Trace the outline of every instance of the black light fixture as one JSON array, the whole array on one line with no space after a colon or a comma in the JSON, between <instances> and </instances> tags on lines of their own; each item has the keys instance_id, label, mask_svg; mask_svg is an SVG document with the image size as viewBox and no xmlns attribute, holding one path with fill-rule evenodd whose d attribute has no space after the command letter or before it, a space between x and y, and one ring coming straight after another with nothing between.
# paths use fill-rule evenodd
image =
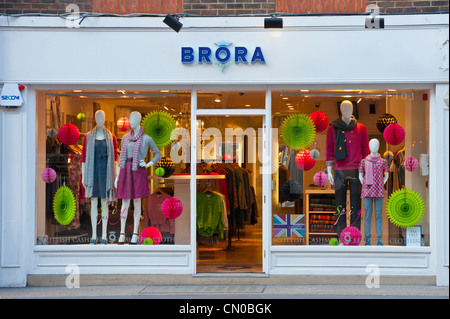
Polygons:
<instances>
[{"instance_id":1,"label":"black light fixture","mask_svg":"<svg viewBox=\"0 0 450 319\"><path fill-rule=\"evenodd\" d=\"M175 15L169 15L171 14L167 15L163 21L166 25L167 25L172 29L178 33L182 27L184 25L179 21L179 17Z\"/></svg>"},{"instance_id":2,"label":"black light fixture","mask_svg":"<svg viewBox=\"0 0 450 319\"><path fill-rule=\"evenodd\" d=\"M272 17L264 19L264 27L265 29L270 28L283 28L283 19L279 17L273 16Z\"/></svg>"}]
</instances>

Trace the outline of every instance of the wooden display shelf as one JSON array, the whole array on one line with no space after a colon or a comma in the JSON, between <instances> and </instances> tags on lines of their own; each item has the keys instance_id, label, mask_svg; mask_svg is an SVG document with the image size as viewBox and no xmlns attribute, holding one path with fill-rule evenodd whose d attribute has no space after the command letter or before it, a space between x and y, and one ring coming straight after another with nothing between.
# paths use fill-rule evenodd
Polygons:
<instances>
[{"instance_id":1,"label":"wooden display shelf","mask_svg":"<svg viewBox=\"0 0 450 319\"><path fill-rule=\"evenodd\" d=\"M310 210L310 200L311 196L325 196L330 198L332 194L334 199L335 190L331 189L305 189L305 198L304 202L305 208L306 222L305 229L306 245L310 245L311 237L318 236L337 236L337 232L310 232L310 214L335 214L337 211L324 211ZM347 207L349 204L347 202Z\"/></svg>"}]
</instances>

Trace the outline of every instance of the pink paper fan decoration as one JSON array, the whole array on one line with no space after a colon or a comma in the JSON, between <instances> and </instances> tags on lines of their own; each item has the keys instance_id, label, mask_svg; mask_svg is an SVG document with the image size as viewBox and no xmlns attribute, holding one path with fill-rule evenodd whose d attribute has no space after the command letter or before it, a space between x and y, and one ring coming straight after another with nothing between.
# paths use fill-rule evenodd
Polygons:
<instances>
[{"instance_id":1,"label":"pink paper fan decoration","mask_svg":"<svg viewBox=\"0 0 450 319\"><path fill-rule=\"evenodd\" d=\"M180 216L183 210L183 206L181 201L175 197L171 197L167 199L162 203L161 208L162 213L166 218L171 219L175 219Z\"/></svg>"},{"instance_id":2,"label":"pink paper fan decoration","mask_svg":"<svg viewBox=\"0 0 450 319\"><path fill-rule=\"evenodd\" d=\"M344 244L342 245L349 246L354 246L359 245L362 239L362 237L361 233L358 228L351 226L350 226L343 229L340 236L340 242Z\"/></svg>"},{"instance_id":3,"label":"pink paper fan decoration","mask_svg":"<svg viewBox=\"0 0 450 319\"><path fill-rule=\"evenodd\" d=\"M51 183L55 181L56 177L56 173L54 169L50 168L47 168L43 170L42 175L41 175L43 180L47 183Z\"/></svg>"},{"instance_id":4,"label":"pink paper fan decoration","mask_svg":"<svg viewBox=\"0 0 450 319\"><path fill-rule=\"evenodd\" d=\"M415 171L418 168L419 164L418 160L414 157L412 156L405 159L405 164L404 162L405 169L411 172Z\"/></svg>"},{"instance_id":5,"label":"pink paper fan decoration","mask_svg":"<svg viewBox=\"0 0 450 319\"><path fill-rule=\"evenodd\" d=\"M310 156L310 151L305 149L306 150L300 150L297 154L295 158L295 163L296 165L300 170L307 171L313 168L316 162L317 161Z\"/></svg>"},{"instance_id":6,"label":"pink paper fan decoration","mask_svg":"<svg viewBox=\"0 0 450 319\"><path fill-rule=\"evenodd\" d=\"M310 118L314 124L315 128L317 133L324 131L328 126L329 121L327 116L324 112L320 111L316 111L312 113L311 112Z\"/></svg>"},{"instance_id":7,"label":"pink paper fan decoration","mask_svg":"<svg viewBox=\"0 0 450 319\"><path fill-rule=\"evenodd\" d=\"M58 137L61 142L66 145L71 145L75 144L78 140L80 136L80 133L78 129L74 124L68 123L67 123L60 128L58 132Z\"/></svg>"},{"instance_id":8,"label":"pink paper fan decoration","mask_svg":"<svg viewBox=\"0 0 450 319\"><path fill-rule=\"evenodd\" d=\"M383 133L384 138L387 143L391 145L397 145L401 143L404 140L405 136L405 132L402 126L396 123L393 123L388 125L385 129Z\"/></svg>"},{"instance_id":9,"label":"pink paper fan decoration","mask_svg":"<svg viewBox=\"0 0 450 319\"><path fill-rule=\"evenodd\" d=\"M328 178L326 174L322 171L319 171L314 175L313 180L314 184L320 187L322 187L326 185L328 180Z\"/></svg>"},{"instance_id":10,"label":"pink paper fan decoration","mask_svg":"<svg viewBox=\"0 0 450 319\"><path fill-rule=\"evenodd\" d=\"M153 227L147 227L141 232L141 234L140 236L142 244L144 242L146 238L151 238L153 242L153 245L157 245L161 243L162 237L161 233L157 228Z\"/></svg>"}]
</instances>

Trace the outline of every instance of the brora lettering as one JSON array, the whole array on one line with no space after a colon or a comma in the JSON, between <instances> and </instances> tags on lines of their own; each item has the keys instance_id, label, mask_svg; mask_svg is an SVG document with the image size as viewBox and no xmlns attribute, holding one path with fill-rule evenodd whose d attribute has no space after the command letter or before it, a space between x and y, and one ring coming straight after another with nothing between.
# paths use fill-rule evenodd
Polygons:
<instances>
[{"instance_id":1,"label":"brora lettering","mask_svg":"<svg viewBox=\"0 0 450 319\"><path fill-rule=\"evenodd\" d=\"M232 55L231 51L228 47L224 46L220 46L215 50L214 55L212 49L208 47L199 47L196 55L194 48L190 47L181 47L181 63L187 64L194 63L197 57L198 63L206 63L210 64L213 63L212 58L213 56L219 63L224 64L230 62L232 59ZM237 63L248 63L248 48L238 46L234 48L234 61L237 65ZM257 63L255 62L266 63L261 47L256 47L252 55L251 59L251 63Z\"/></svg>"}]
</instances>

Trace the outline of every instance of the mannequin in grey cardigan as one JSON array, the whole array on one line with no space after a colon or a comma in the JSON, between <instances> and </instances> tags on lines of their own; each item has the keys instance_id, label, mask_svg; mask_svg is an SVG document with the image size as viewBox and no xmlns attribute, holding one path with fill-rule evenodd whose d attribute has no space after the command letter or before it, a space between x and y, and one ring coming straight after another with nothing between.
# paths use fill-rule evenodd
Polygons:
<instances>
[{"instance_id":1,"label":"mannequin in grey cardigan","mask_svg":"<svg viewBox=\"0 0 450 319\"><path fill-rule=\"evenodd\" d=\"M91 244L95 245L98 241L97 236L97 226L98 210L97 212L98 199L100 198L102 210L101 218L102 224L102 237L100 241L101 244L107 244L108 204L114 202L116 199L114 184L113 185L117 163L117 144L116 137L104 127L105 119L105 112L99 109L95 114L95 120L97 125L85 135L83 142L82 157L82 183L85 189L85 199L90 198L91 204L91 219L92 231Z\"/></svg>"},{"instance_id":2,"label":"mannequin in grey cardigan","mask_svg":"<svg viewBox=\"0 0 450 319\"><path fill-rule=\"evenodd\" d=\"M117 176L114 183L117 190L117 198L122 199L121 216L121 230L119 238L119 245L124 243L125 239L125 229L127 217L131 199L133 199L134 209L134 223L133 234L129 244L136 244L138 239L139 222L141 215L141 199L149 196L150 192L148 178L146 169L157 163L161 158L161 154L152 138L143 132L143 128L140 125L142 115L138 112L132 112L130 116L130 121L131 131L123 137L121 145L121 152ZM153 159L148 163L144 162L146 157L150 148L153 154Z\"/></svg>"}]
</instances>

